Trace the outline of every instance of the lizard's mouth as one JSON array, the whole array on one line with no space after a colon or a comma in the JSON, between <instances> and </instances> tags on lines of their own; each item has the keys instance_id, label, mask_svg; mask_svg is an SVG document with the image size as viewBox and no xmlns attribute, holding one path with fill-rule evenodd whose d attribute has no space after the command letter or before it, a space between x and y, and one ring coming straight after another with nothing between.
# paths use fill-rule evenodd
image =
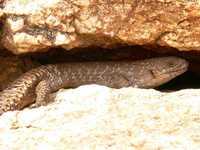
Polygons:
<instances>
[{"instance_id":1,"label":"lizard's mouth","mask_svg":"<svg viewBox=\"0 0 200 150\"><path fill-rule=\"evenodd\" d=\"M188 65L189 64L185 65L179 64L181 65L178 65L174 67L161 71L162 72L151 70L153 71L151 71L154 77L157 78L163 79L166 78L169 80L170 80L175 77L182 74L188 70Z\"/></svg>"},{"instance_id":2,"label":"lizard's mouth","mask_svg":"<svg viewBox=\"0 0 200 150\"><path fill-rule=\"evenodd\" d=\"M150 83L148 84L150 85L146 85L145 89L146 88L156 87L155 86L155 85L158 86L162 84L166 83L171 80L178 76L187 71L188 65L189 64L185 65L179 64L181 65L177 65L174 67L170 68L160 71L150 70L150 73L152 78ZM147 84L149 83L147 82L144 83Z\"/></svg>"}]
</instances>

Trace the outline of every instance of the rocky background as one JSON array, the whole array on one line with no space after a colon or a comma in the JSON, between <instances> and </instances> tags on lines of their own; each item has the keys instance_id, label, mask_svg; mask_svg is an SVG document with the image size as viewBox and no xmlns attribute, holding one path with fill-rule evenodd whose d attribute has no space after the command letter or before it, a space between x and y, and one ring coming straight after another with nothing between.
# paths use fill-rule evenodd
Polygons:
<instances>
[{"instance_id":1,"label":"rocky background","mask_svg":"<svg viewBox=\"0 0 200 150\"><path fill-rule=\"evenodd\" d=\"M72 61L114 60L141 59L153 57L173 55L182 57L188 60L190 64L188 73L157 89L161 91L126 88L117 90L100 86L84 86L77 89L58 92L55 102L47 106L6 113L0 117L0 149L16 150L21 149L84 149L119 149L123 150L131 149L135 150L174 149L199 150L200 144L200 91L193 88L200 88L200 68L200 0L194 0L74 0L0 0L0 90L4 89L12 81L25 72L42 64ZM171 92L180 89L188 89L175 92Z\"/></svg>"},{"instance_id":2,"label":"rocky background","mask_svg":"<svg viewBox=\"0 0 200 150\"><path fill-rule=\"evenodd\" d=\"M111 0L107 1L103 0L75 0L71 1L67 0L3 0L1 4L2 36L2 43L4 47L16 54L18 54L30 52L43 51L53 47L62 47L67 50L78 47L98 46L99 47L109 48L116 47L120 45L143 45L156 47L158 46L175 48L182 51L200 50L199 17L200 6L198 0L194 1L178 0L179 1L169 0Z\"/></svg>"},{"instance_id":3,"label":"rocky background","mask_svg":"<svg viewBox=\"0 0 200 150\"><path fill-rule=\"evenodd\" d=\"M72 1L66 0L0 0L0 20L1 30L0 35L1 47L1 54L11 52L11 54L19 55L22 60L22 56L32 55L30 60L41 64L50 63L55 63L59 61L77 61L100 60L133 59L141 59L150 57L172 55L180 56L190 61L190 71L200 74L199 65L200 56L199 52L200 48L200 30L199 26L200 6L199 1L169 0L108 0L74 0Z\"/></svg>"}]
</instances>

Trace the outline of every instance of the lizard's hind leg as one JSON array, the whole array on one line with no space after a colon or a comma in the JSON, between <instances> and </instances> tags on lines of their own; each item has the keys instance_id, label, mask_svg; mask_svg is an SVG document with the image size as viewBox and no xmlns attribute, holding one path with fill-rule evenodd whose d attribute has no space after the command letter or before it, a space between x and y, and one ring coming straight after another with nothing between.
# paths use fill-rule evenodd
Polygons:
<instances>
[{"instance_id":1,"label":"lizard's hind leg","mask_svg":"<svg viewBox=\"0 0 200 150\"><path fill-rule=\"evenodd\" d=\"M33 107L31 108L38 107L44 105L46 105L49 101L49 95L51 92L49 83L45 80L41 80L43 81L40 81L36 87L35 92L36 96L36 100L34 104L30 106Z\"/></svg>"}]
</instances>

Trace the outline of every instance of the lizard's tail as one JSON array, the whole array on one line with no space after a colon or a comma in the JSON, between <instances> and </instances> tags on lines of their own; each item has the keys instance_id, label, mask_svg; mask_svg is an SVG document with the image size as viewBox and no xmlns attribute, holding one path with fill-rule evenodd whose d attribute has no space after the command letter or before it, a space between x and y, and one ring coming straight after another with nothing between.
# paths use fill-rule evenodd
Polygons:
<instances>
[{"instance_id":1,"label":"lizard's tail","mask_svg":"<svg viewBox=\"0 0 200 150\"><path fill-rule=\"evenodd\" d=\"M37 69L33 69L19 77L19 78L12 83L11 82L10 86L1 92L0 93L0 115L4 112L14 110L19 110L32 103L35 101L35 87L45 74L45 73L38 70L40 70L38 67Z\"/></svg>"}]
</instances>

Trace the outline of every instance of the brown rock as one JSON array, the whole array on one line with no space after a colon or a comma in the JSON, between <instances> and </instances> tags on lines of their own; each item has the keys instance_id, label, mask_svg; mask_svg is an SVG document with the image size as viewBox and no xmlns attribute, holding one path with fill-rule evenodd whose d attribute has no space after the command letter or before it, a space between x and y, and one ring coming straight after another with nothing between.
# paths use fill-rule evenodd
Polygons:
<instances>
[{"instance_id":1,"label":"brown rock","mask_svg":"<svg viewBox=\"0 0 200 150\"><path fill-rule=\"evenodd\" d=\"M48 48L53 47L61 46L66 49L78 47L98 46L108 48L115 47L119 45L150 45L176 48L181 51L200 50L200 27L199 29L200 6L198 1L178 0L180 1L168 0L149 0L145 1L133 0L114 0L109 1L103 0L75 0L71 1L67 0L29 0L25 1L13 0L4 0L4 2L1 10L4 21L4 25L3 29L4 35L2 40L5 47L16 54L39 51L46 51Z\"/></svg>"},{"instance_id":2,"label":"brown rock","mask_svg":"<svg viewBox=\"0 0 200 150\"><path fill-rule=\"evenodd\" d=\"M10 83L19 77L20 75L34 67L38 66L39 64L35 62L28 58L22 58L11 56L3 57L5 56L0 56L0 90L2 90L6 88L9 84Z\"/></svg>"}]
</instances>

